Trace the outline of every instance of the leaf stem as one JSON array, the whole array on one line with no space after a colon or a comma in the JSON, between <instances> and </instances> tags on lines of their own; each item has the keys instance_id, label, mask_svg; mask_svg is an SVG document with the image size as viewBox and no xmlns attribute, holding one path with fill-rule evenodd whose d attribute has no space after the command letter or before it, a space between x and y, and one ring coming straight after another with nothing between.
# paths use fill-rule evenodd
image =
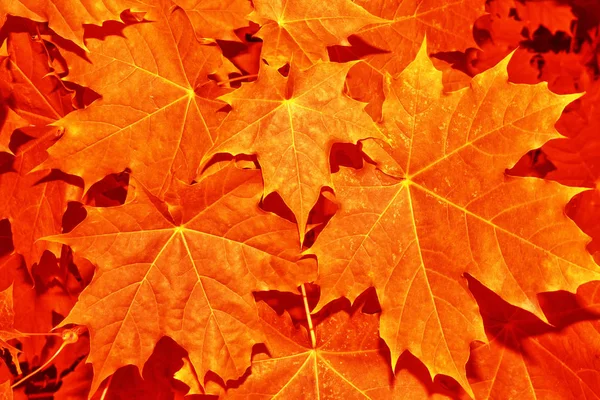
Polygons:
<instances>
[{"instance_id":1,"label":"leaf stem","mask_svg":"<svg viewBox=\"0 0 600 400\"><path fill-rule=\"evenodd\" d=\"M59 348L46 362L36 369L12 385L11 384L11 388L15 388L48 366L61 352L68 344L74 343L78 341L79 336L76 330L68 329L57 335L62 336L63 342ZM47 333L42 335L48 335Z\"/></svg>"},{"instance_id":2,"label":"leaf stem","mask_svg":"<svg viewBox=\"0 0 600 400\"><path fill-rule=\"evenodd\" d=\"M36 336L62 336L62 333L54 332L33 333L28 333L18 332L21 334L25 336L25 337Z\"/></svg>"},{"instance_id":3,"label":"leaf stem","mask_svg":"<svg viewBox=\"0 0 600 400\"><path fill-rule=\"evenodd\" d=\"M48 366L60 353L70 342L64 341L59 348L55 354L51 357L43 364L32 372L27 375L12 385L11 388L15 388Z\"/></svg>"},{"instance_id":4,"label":"leaf stem","mask_svg":"<svg viewBox=\"0 0 600 400\"><path fill-rule=\"evenodd\" d=\"M317 348L316 347L316 338L313 324L309 308L305 284L301 284L301 289L303 300L305 311L307 318L307 322L310 334L311 344L313 349Z\"/></svg>"}]
</instances>

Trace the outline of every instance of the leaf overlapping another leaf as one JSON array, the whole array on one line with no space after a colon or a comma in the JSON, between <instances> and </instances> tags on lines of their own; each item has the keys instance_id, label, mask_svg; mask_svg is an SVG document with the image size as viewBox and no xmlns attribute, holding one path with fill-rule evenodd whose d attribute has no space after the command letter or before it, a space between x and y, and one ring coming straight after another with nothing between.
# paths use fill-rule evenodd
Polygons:
<instances>
[{"instance_id":1,"label":"leaf overlapping another leaf","mask_svg":"<svg viewBox=\"0 0 600 400\"><path fill-rule=\"evenodd\" d=\"M256 82L249 83L221 98L233 107L217 131L218 138L208 157L217 153L244 154L256 154L265 182L265 195L277 191L294 214L298 223L301 241L303 241L309 214L316 202L322 188L331 185L329 159L331 148L335 142L355 142L371 137L382 138L380 131L365 112L363 104L349 98L342 93L345 77L352 64L320 63L302 72L293 66L287 79L273 68L264 65Z\"/></svg>"},{"instance_id":2,"label":"leaf overlapping another leaf","mask_svg":"<svg viewBox=\"0 0 600 400\"><path fill-rule=\"evenodd\" d=\"M0 6L0 15L5 14L26 18L40 22L48 22L51 28L61 36L74 42L84 48L83 36L84 24L99 24L108 20L118 20L121 13L126 10L137 11L145 11L147 5L136 0L106 0L99 2L92 0L65 0L61 1L43 0L6 0Z\"/></svg>"},{"instance_id":3,"label":"leaf overlapping another leaf","mask_svg":"<svg viewBox=\"0 0 600 400\"><path fill-rule=\"evenodd\" d=\"M51 1L9 0L0 4L0 41L0 150L0 234L0 282L10 289L0 293L5 364L0 362L0 396L36 398L172 398L209 394L225 398L411 398L594 398L600 396L596 372L597 319L594 284L579 286L600 277L590 253L598 249L582 231L596 236L595 195L560 184L595 187L597 56L598 6L587 1L441 0L251 0L55 0ZM562 112L578 95L557 95L585 89L589 92ZM514 55L490 67L521 43Z\"/></svg>"},{"instance_id":4,"label":"leaf overlapping another leaf","mask_svg":"<svg viewBox=\"0 0 600 400\"><path fill-rule=\"evenodd\" d=\"M72 97L73 93L63 85L50 66L50 60L45 43L31 38L27 33L11 33L7 40L8 55L0 65L0 96L5 99L4 110L7 120L4 126L7 130L6 150L13 153L9 146L14 131L20 129L24 144L16 147L14 156L2 162L2 172L0 176L0 195L4 200L0 205L0 218L8 218L12 224L14 245L17 252L23 256L29 269L40 260L44 251L48 250L56 255L60 255L60 246L37 240L41 237L60 233L62 228L62 216L67 206L67 202L79 200L82 192L75 182L52 178L48 170L35 170L47 157L46 149L51 146L61 134L57 128L47 126L73 111Z\"/></svg>"},{"instance_id":5,"label":"leaf overlapping another leaf","mask_svg":"<svg viewBox=\"0 0 600 400\"><path fill-rule=\"evenodd\" d=\"M394 180L366 167L355 173L343 170L334 179L341 210L331 220L310 250L319 260L319 283L324 293L324 303L341 296L353 299L369 286L375 286L382 303L381 334L391 350L393 363L404 350L409 350L423 361L434 376L439 373L455 377L467 390L468 384L464 367L472 340L485 340L483 325L474 300L461 277L468 272L508 301L543 317L536 298L537 293L562 289L573 291L581 284L599 278L600 270L585 249L588 238L564 215L563 207L578 190L539 180L507 177L504 170L512 166L521 155L536 144L557 136L553 124L572 97L554 95L542 84L536 86L514 85L507 82L506 61L475 78L469 88L456 92L442 93L441 73L434 70L423 46L415 61L396 79L389 82L382 125L391 142L387 152L370 142L364 149L375 160L382 160L381 169L402 179ZM536 218L521 218L533 214Z\"/></svg>"},{"instance_id":6,"label":"leaf overlapping another leaf","mask_svg":"<svg viewBox=\"0 0 600 400\"><path fill-rule=\"evenodd\" d=\"M139 181L156 195L163 195L174 177L190 183L195 178L197 166L205 152L214 142L212 129L219 125L220 115L217 111L225 104L214 99L224 91L208 78L221 65L221 55L216 45L203 45L196 40L188 18L184 11L162 0L153 12L159 17L155 21L129 25L123 28L123 36L111 35L104 39L90 38L87 42L89 61L71 52L65 56L70 66L68 79L101 93L102 97L84 110L77 110L53 124L64 129L63 138L49 150L50 158L44 165L81 176L87 188L108 174L121 172L127 168L131 169Z\"/></svg>"},{"instance_id":7,"label":"leaf overlapping another leaf","mask_svg":"<svg viewBox=\"0 0 600 400\"><path fill-rule=\"evenodd\" d=\"M142 367L160 338L167 334L188 350L192 362L200 377L210 370L226 378L238 378L249 364L252 344L261 342L263 336L257 327L256 308L251 291L273 289L294 290L300 283L314 279L314 264L311 260L299 261L297 239L294 226L286 220L260 210L258 204L262 189L259 171L239 170L231 165L192 186L182 185L171 194L172 203L164 203L140 187L133 200L122 206L110 208L88 208L85 221L68 234L47 238L71 246L75 252L95 263L98 268L95 277L63 324L76 323L88 326L91 332L91 361L95 369L92 391L118 368L130 364Z\"/></svg>"}]
</instances>

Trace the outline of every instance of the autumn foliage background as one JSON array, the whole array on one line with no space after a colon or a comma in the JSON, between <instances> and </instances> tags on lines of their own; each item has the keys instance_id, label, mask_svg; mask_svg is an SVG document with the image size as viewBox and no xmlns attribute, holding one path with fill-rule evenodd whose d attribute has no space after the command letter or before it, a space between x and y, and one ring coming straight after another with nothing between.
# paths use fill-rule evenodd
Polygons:
<instances>
[{"instance_id":1,"label":"autumn foliage background","mask_svg":"<svg viewBox=\"0 0 600 400\"><path fill-rule=\"evenodd\" d=\"M600 399L600 228L600 195L596 187L600 172L600 2L594 0L157 0L2 0L0 4L0 257L0 399L155 399L212 398L357 399Z\"/></svg>"}]
</instances>

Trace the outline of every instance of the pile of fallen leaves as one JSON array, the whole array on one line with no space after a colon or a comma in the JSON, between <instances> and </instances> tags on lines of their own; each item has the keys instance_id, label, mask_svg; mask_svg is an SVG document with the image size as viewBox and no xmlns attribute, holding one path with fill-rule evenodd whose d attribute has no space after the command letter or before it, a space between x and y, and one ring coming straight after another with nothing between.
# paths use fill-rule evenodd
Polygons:
<instances>
[{"instance_id":1,"label":"pile of fallen leaves","mask_svg":"<svg viewBox=\"0 0 600 400\"><path fill-rule=\"evenodd\" d=\"M600 399L600 285L600 207L600 31L600 2L594 0L103 0L1 0L0 9L0 229L0 399L179 399L188 398L375 399Z\"/></svg>"}]
</instances>

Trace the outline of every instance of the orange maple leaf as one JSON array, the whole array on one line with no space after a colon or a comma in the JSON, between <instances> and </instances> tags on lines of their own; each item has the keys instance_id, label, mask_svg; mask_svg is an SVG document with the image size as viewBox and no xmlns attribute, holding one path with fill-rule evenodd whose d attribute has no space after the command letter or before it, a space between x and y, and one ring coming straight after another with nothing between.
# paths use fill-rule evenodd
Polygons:
<instances>
[{"instance_id":1,"label":"orange maple leaf","mask_svg":"<svg viewBox=\"0 0 600 400\"><path fill-rule=\"evenodd\" d=\"M600 174L600 167L598 163L600 152L600 145L597 133L597 128L600 123L600 80L592 85L586 93L569 112L565 112L558 128L566 137L550 141L541 148L555 168L547 173L544 177L570 186L595 187Z\"/></svg>"},{"instance_id":2,"label":"orange maple leaf","mask_svg":"<svg viewBox=\"0 0 600 400\"><path fill-rule=\"evenodd\" d=\"M86 109L72 112L53 125L64 128L64 134L60 141L49 150L50 158L42 167L55 168L83 177L87 189L108 174L121 172L130 167L138 180L154 194L161 195L168 189L171 179L176 178L190 183L195 177L197 167L205 150L215 141L211 129L218 125L221 116L217 111L225 104L213 99L224 92L209 77L221 63L221 53L216 45L202 45L196 39L188 18L181 8L168 8L171 3L165 2L154 12L158 19L150 23L134 24L123 28L123 35L110 35L104 39L94 38L87 40L89 61L70 53L65 54L70 66L69 79L101 93L102 97Z\"/></svg>"},{"instance_id":3,"label":"orange maple leaf","mask_svg":"<svg viewBox=\"0 0 600 400\"><path fill-rule=\"evenodd\" d=\"M333 0L325 2L320 0L308 0L300 2L285 0L254 0L255 11L248 18L261 25L261 30L256 35L264 40L262 56L272 67L279 68L286 64L291 62L300 68L307 68L321 60L328 60L326 47L344 43L347 37L354 33L364 26L386 22L348 0Z\"/></svg>"},{"instance_id":4,"label":"orange maple leaf","mask_svg":"<svg viewBox=\"0 0 600 400\"><path fill-rule=\"evenodd\" d=\"M251 291L272 289L293 290L301 283L314 278L313 260L298 261L298 246L294 225L284 219L260 210L258 204L262 191L260 173L255 170L238 170L231 164L192 186L181 184L175 192L169 193L170 203L164 203L142 189L137 191L134 199L122 206L107 208L86 207L88 214L85 220L70 233L46 239L69 245L78 254L92 261L98 268L93 280L62 325L73 323L87 325L91 333L90 361L95 369L92 394L102 381L122 366L132 364L141 368L162 335L170 336L186 349L195 368L202 378L209 369L227 380L241 376L249 364L252 344L261 341L262 336L256 324L256 306Z\"/></svg>"},{"instance_id":5,"label":"orange maple leaf","mask_svg":"<svg viewBox=\"0 0 600 400\"><path fill-rule=\"evenodd\" d=\"M356 310L350 314L344 311L336 312L314 328L316 335L313 342L308 331L302 327L295 327L287 313L279 317L269 306L261 302L258 306L270 357L264 354L256 355L252 362L251 373L239 388L228 390L224 398L241 399L249 398L253 393L260 393L271 398L321 398L325 399L346 398L390 398L389 380L392 373L379 347L378 320L377 315L368 315Z\"/></svg>"},{"instance_id":6,"label":"orange maple leaf","mask_svg":"<svg viewBox=\"0 0 600 400\"><path fill-rule=\"evenodd\" d=\"M451 93L442 93L441 73L434 69L423 46L415 61L389 84L382 125L392 144L384 158L382 149L365 142L364 150L375 160L384 160L380 168L401 179L395 180L368 167L354 173L344 169L333 178L340 209L317 239L311 251L319 259L319 283L323 292L323 304L343 295L353 299L371 285L375 287L382 305L381 335L391 349L393 363L406 348L425 363L432 375L443 374L451 376L469 390L464 368L469 352L469 342L484 339L483 325L475 303L461 277L469 273L512 304L528 310L543 318L536 295L541 292L556 290L575 290L581 284L600 277L600 270L585 249L588 239L564 213L564 205L580 190L537 179L507 177L504 172L527 151L558 135L553 125L566 105L578 96L559 96L548 91L546 85L514 85L507 81L506 60L493 69L474 78L469 88Z\"/></svg>"},{"instance_id":7,"label":"orange maple leaf","mask_svg":"<svg viewBox=\"0 0 600 400\"><path fill-rule=\"evenodd\" d=\"M0 398L12 396L11 383L26 396L82 397L107 398L182 397L186 394L241 398L473 398L599 397L597 351L597 284L579 285L600 278L600 270L588 253L598 251L598 213L599 193L560 185L596 187L598 143L596 139L598 14L597 0L573 0L566 5L547 0L0 0L0 169L0 252L0 346L27 367L24 377L4 380L15 372L8 357L0 372ZM80 334L51 332L72 323L90 328L77 346L64 347ZM588 93L563 112L566 104L578 97L554 95L585 89ZM565 299L580 299L587 307L566 310ZM520 44L524 45L493 69L469 78L497 63Z\"/></svg>"},{"instance_id":8,"label":"orange maple leaf","mask_svg":"<svg viewBox=\"0 0 600 400\"><path fill-rule=\"evenodd\" d=\"M561 4L554 0L543 0L541 1L531 1L523 2L515 1L511 3L516 8L517 14L517 19L524 21L528 27L530 32L532 33L541 26L546 27L550 32L554 34L558 31L569 33L571 30L571 24L576 19L571 9L571 5Z\"/></svg>"},{"instance_id":9,"label":"orange maple leaf","mask_svg":"<svg viewBox=\"0 0 600 400\"><path fill-rule=\"evenodd\" d=\"M386 19L388 23L366 27L358 32L357 36L372 46L387 51L367 55L364 59L368 65L382 73L387 72L394 76L401 72L415 57L426 35L430 52L464 50L469 47L475 46L472 31L475 20L484 13L484 2L477 0L418 0L414 1L396 0L391 1L383 0L355 0L354 2L379 17Z\"/></svg>"},{"instance_id":10,"label":"orange maple leaf","mask_svg":"<svg viewBox=\"0 0 600 400\"><path fill-rule=\"evenodd\" d=\"M31 173L27 162L27 154L23 153L9 163L12 170L0 175L0 196L7 200L0 205L0 217L9 219L12 224L12 232L15 251L24 257L27 266L30 271L34 263L38 263L44 251L49 251L60 257L61 245L38 240L42 237L62 233L62 217L69 201L75 201L81 199L82 189L71 182L63 181L60 176L54 176L48 171L42 171Z\"/></svg>"},{"instance_id":11,"label":"orange maple leaf","mask_svg":"<svg viewBox=\"0 0 600 400\"><path fill-rule=\"evenodd\" d=\"M206 158L218 153L243 154L256 154L265 180L265 195L277 191L294 214L298 224L302 242L309 213L317 200L322 187L331 186L329 156L332 145L336 142L355 142L369 137L382 138L381 133L364 110L364 104L348 98L342 92L346 74L353 64L320 63L302 72L293 66L288 77L284 77L274 68L263 66L257 80L221 97L233 107L217 131L218 139Z\"/></svg>"},{"instance_id":12,"label":"orange maple leaf","mask_svg":"<svg viewBox=\"0 0 600 400\"><path fill-rule=\"evenodd\" d=\"M484 11L484 2L477 0L418 0L414 1L396 0L355 0L354 2L373 14L386 20L386 23L367 26L356 33L355 37L376 51L355 55L366 62L357 65L349 72L347 88L352 97L369 103L369 113L378 121L380 114L380 109L384 99L381 89L385 75L389 74L395 77L413 60L423 40L426 36L430 52L463 51L475 45L472 33L473 24Z\"/></svg>"}]
</instances>

